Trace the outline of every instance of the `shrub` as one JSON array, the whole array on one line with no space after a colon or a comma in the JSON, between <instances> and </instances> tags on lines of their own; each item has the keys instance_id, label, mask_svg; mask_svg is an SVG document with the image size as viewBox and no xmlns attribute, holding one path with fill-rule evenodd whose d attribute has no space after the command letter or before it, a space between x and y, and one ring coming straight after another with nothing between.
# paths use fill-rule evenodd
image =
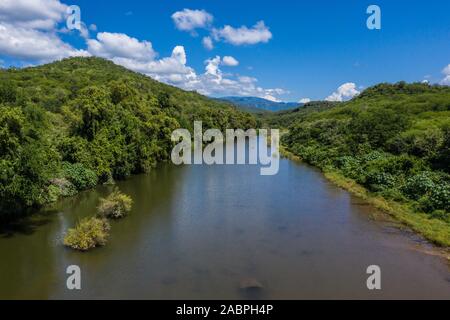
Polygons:
<instances>
[{"instance_id":1,"label":"shrub","mask_svg":"<svg viewBox=\"0 0 450 320\"><path fill-rule=\"evenodd\" d=\"M74 195L78 193L76 188L71 182L64 178L56 178L50 180L51 186L58 189L59 191L59 196L66 197L74 196Z\"/></svg>"},{"instance_id":2,"label":"shrub","mask_svg":"<svg viewBox=\"0 0 450 320\"><path fill-rule=\"evenodd\" d=\"M414 200L417 200L424 195L429 192L434 188L435 188L435 184L433 180L433 172L423 172L411 177L407 180L405 185L402 190L408 197Z\"/></svg>"},{"instance_id":3,"label":"shrub","mask_svg":"<svg viewBox=\"0 0 450 320\"><path fill-rule=\"evenodd\" d=\"M97 176L94 171L86 168L80 163L72 164L67 162L63 162L63 169L65 177L71 182L73 183L78 190L86 190L92 188L96 186L98 182Z\"/></svg>"},{"instance_id":4,"label":"shrub","mask_svg":"<svg viewBox=\"0 0 450 320\"><path fill-rule=\"evenodd\" d=\"M442 146L432 160L433 166L438 169L440 169L448 173L450 173L450 125L448 125L443 127L443 134L444 140Z\"/></svg>"},{"instance_id":5,"label":"shrub","mask_svg":"<svg viewBox=\"0 0 450 320\"><path fill-rule=\"evenodd\" d=\"M381 152L377 150L373 150L375 151L370 151L366 154L362 155L360 158L363 163L372 161L385 159L390 156L390 155L384 152Z\"/></svg>"},{"instance_id":6,"label":"shrub","mask_svg":"<svg viewBox=\"0 0 450 320\"><path fill-rule=\"evenodd\" d=\"M350 156L343 156L336 159L336 166L341 170L344 175L345 176L354 179L358 180L364 173L362 169L360 161L354 157Z\"/></svg>"},{"instance_id":7,"label":"shrub","mask_svg":"<svg viewBox=\"0 0 450 320\"><path fill-rule=\"evenodd\" d=\"M89 164L93 161L91 159L92 157L90 153L92 150L92 146L89 145L87 141L81 137L77 136L63 138L58 147L58 149L61 155L63 161L71 163L78 163Z\"/></svg>"},{"instance_id":8,"label":"shrub","mask_svg":"<svg viewBox=\"0 0 450 320\"><path fill-rule=\"evenodd\" d=\"M396 110L377 107L379 108L373 108L368 111L363 111L357 114L352 120L349 126L349 129L354 141L359 142L363 138L367 139L371 146L376 148L384 146L389 139L408 127L409 121L407 114L401 113Z\"/></svg>"},{"instance_id":9,"label":"shrub","mask_svg":"<svg viewBox=\"0 0 450 320\"><path fill-rule=\"evenodd\" d=\"M395 186L396 179L395 178L392 174L384 172L370 172L367 176L366 185L373 191L382 191L391 188Z\"/></svg>"},{"instance_id":10,"label":"shrub","mask_svg":"<svg viewBox=\"0 0 450 320\"><path fill-rule=\"evenodd\" d=\"M419 157L428 158L434 156L439 149L443 144L444 138L443 131L438 129L429 128L426 130L411 130L404 133L395 137L388 141L388 150L393 152L397 154L406 153Z\"/></svg>"},{"instance_id":11,"label":"shrub","mask_svg":"<svg viewBox=\"0 0 450 320\"><path fill-rule=\"evenodd\" d=\"M0 103L12 103L16 102L17 94L17 90L15 86L10 82L5 82L3 79L0 85Z\"/></svg>"},{"instance_id":12,"label":"shrub","mask_svg":"<svg viewBox=\"0 0 450 320\"><path fill-rule=\"evenodd\" d=\"M137 95L137 92L124 82L114 82L110 84L111 86L111 90L110 88L111 94L111 99L114 104L117 104L129 98Z\"/></svg>"},{"instance_id":13,"label":"shrub","mask_svg":"<svg viewBox=\"0 0 450 320\"><path fill-rule=\"evenodd\" d=\"M105 245L107 241L109 234L110 226L106 219L92 218L87 218L82 220L77 224L75 228L69 230L64 239L64 245L73 249L81 251L86 251L92 249L96 247Z\"/></svg>"},{"instance_id":14,"label":"shrub","mask_svg":"<svg viewBox=\"0 0 450 320\"><path fill-rule=\"evenodd\" d=\"M106 198L102 198L98 207L98 212L99 216L107 218L118 219L122 218L129 214L131 210L132 204L132 198L116 190Z\"/></svg>"},{"instance_id":15,"label":"shrub","mask_svg":"<svg viewBox=\"0 0 450 320\"><path fill-rule=\"evenodd\" d=\"M430 191L429 202L431 208L435 210L443 210L450 211L450 185L446 184L447 185L443 184L442 185L438 185Z\"/></svg>"},{"instance_id":16,"label":"shrub","mask_svg":"<svg viewBox=\"0 0 450 320\"><path fill-rule=\"evenodd\" d=\"M426 212L432 212L436 210L442 210L450 212L450 185L436 185L428 194L423 196L419 200L420 209Z\"/></svg>"},{"instance_id":17,"label":"shrub","mask_svg":"<svg viewBox=\"0 0 450 320\"><path fill-rule=\"evenodd\" d=\"M59 198L61 195L61 189L54 185L49 185L47 189L46 202L51 203L56 202Z\"/></svg>"}]
</instances>

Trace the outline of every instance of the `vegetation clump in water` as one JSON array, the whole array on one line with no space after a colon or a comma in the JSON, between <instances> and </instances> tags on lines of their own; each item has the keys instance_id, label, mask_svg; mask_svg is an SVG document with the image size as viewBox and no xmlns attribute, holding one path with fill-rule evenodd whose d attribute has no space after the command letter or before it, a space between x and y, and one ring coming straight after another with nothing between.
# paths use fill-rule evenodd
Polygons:
<instances>
[{"instance_id":1,"label":"vegetation clump in water","mask_svg":"<svg viewBox=\"0 0 450 320\"><path fill-rule=\"evenodd\" d=\"M105 245L109 236L110 226L108 219L118 219L123 218L128 215L131 210L133 201L130 196L124 194L118 190L116 190L106 198L100 199L100 204L98 208L98 212L97 217L87 218L80 221L75 228L69 230L64 239L64 245L76 250L87 251L96 247Z\"/></svg>"},{"instance_id":2,"label":"vegetation clump in water","mask_svg":"<svg viewBox=\"0 0 450 320\"><path fill-rule=\"evenodd\" d=\"M67 234L64 239L64 245L73 249L81 251L87 251L96 247L100 246L104 246L107 242L109 235L110 226L107 220L93 217L94 218L86 218L82 220L77 224L75 228L69 230Z\"/></svg>"},{"instance_id":3,"label":"vegetation clump in water","mask_svg":"<svg viewBox=\"0 0 450 320\"><path fill-rule=\"evenodd\" d=\"M100 217L108 218L113 219L118 219L123 218L128 215L131 210L133 201L130 196L124 194L117 190L116 190L106 198L102 198L98 207L98 213Z\"/></svg>"}]
</instances>

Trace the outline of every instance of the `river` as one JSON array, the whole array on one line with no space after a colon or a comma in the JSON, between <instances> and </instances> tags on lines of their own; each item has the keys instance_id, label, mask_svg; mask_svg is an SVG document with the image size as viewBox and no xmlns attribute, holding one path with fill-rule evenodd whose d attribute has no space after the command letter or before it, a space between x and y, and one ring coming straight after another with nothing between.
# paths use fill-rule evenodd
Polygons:
<instances>
[{"instance_id":1,"label":"river","mask_svg":"<svg viewBox=\"0 0 450 320\"><path fill-rule=\"evenodd\" d=\"M260 176L258 166L209 166L203 165L178 167L164 163L149 174L136 176L117 184L121 191L132 196L134 205L131 215L123 220L112 223L111 238L106 246L87 253L78 253L62 246L64 232L82 217L95 214L98 198L111 192L111 187L102 186L61 201L54 208L43 211L31 221L0 231L0 299L277 299L400 298L405 299L450 298L450 269L445 259L425 252L433 250L430 245L406 231L401 231L374 208L328 182L319 171L304 164L281 158L279 174L275 176ZM81 268L82 290L66 290L66 267L77 264ZM366 270L369 265L378 265L381 269L381 290L368 291ZM256 289L244 289L245 283L261 286Z\"/></svg>"}]
</instances>

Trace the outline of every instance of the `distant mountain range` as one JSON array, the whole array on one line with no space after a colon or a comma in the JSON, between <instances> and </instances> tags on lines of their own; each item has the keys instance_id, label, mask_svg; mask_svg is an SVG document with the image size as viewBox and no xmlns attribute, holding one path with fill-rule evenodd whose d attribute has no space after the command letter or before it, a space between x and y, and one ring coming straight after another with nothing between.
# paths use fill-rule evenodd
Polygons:
<instances>
[{"instance_id":1,"label":"distant mountain range","mask_svg":"<svg viewBox=\"0 0 450 320\"><path fill-rule=\"evenodd\" d=\"M250 112L269 111L276 112L285 110L294 109L303 105L295 102L276 102L261 98L257 97L223 97L216 100L219 100L229 102L245 110Z\"/></svg>"}]
</instances>

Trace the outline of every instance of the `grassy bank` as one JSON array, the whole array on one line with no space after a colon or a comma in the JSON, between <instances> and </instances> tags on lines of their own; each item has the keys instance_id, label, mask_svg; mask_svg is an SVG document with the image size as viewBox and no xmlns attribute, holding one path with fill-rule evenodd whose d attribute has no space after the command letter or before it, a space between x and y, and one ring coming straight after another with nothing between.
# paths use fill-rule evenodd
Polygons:
<instances>
[{"instance_id":1,"label":"grassy bank","mask_svg":"<svg viewBox=\"0 0 450 320\"><path fill-rule=\"evenodd\" d=\"M288 150L284 147L285 146L280 145L280 152L281 156L290 160L297 161L301 161L301 158Z\"/></svg>"}]
</instances>

